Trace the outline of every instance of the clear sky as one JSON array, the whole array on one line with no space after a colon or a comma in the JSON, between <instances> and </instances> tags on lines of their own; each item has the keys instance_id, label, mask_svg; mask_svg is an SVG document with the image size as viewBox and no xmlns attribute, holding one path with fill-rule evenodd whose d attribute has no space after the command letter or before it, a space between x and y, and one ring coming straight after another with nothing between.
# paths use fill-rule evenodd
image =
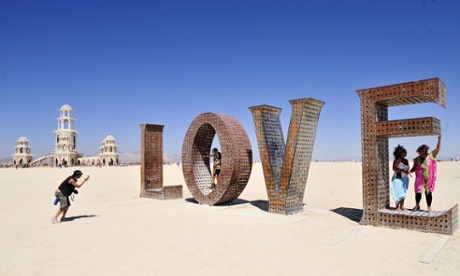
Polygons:
<instances>
[{"instance_id":1,"label":"clear sky","mask_svg":"<svg viewBox=\"0 0 460 276\"><path fill-rule=\"evenodd\" d=\"M447 110L433 103L390 108L390 119L410 118L432 116L441 120L443 135L443 147L439 156L454 157L460 154L459 136L460 132L460 1L452 0L326 0L322 1L222 0L145 1L93 0L0 0L0 159L11 158L19 137L26 136L36 158L54 150L54 134L61 105L70 104L78 133L77 150L87 155L97 154L102 140L109 134L115 137L119 152L136 152L140 150L140 123L164 124L164 154L180 156L185 133L193 119L201 113L210 112L231 115L241 123L250 137L255 160L260 160L250 106L266 104L282 108L281 118L284 134L287 135L291 113L290 99L314 98L325 102L319 120L312 160L335 160L361 157L361 140L360 101L355 90L437 77L447 84ZM409 157L415 157L415 149L423 142L435 148L436 136L417 138L390 139L390 149L401 143L408 149Z\"/></svg>"}]
</instances>

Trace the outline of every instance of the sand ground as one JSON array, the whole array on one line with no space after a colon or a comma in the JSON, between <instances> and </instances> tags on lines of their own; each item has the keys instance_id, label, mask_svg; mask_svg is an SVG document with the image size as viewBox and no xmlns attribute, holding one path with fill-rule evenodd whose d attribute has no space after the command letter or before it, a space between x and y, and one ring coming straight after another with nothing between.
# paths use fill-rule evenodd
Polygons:
<instances>
[{"instance_id":1,"label":"sand ground","mask_svg":"<svg viewBox=\"0 0 460 276\"><path fill-rule=\"evenodd\" d=\"M68 213L69 221L53 225L50 220L58 208L53 205L53 194L58 184L77 168L62 168L0 169L0 249L0 275L156 275L392 275L460 275L460 230L456 230L453 235L444 235L407 230L359 225L358 221L362 210L362 192L361 163L343 162L320 162L311 164L304 201L305 212L289 216L266 213L267 196L260 162L255 164L248 185L237 201L230 205L216 206L199 205L190 201L191 196L183 179L181 168L175 165L164 165L164 185L183 185L185 198L165 201L140 198L140 167L82 167L83 173L92 175L90 181L81 189ZM433 210L449 209L460 201L460 162L440 162L438 168L438 181L434 195ZM406 207L414 207L414 196L411 182ZM427 207L422 198L422 209Z\"/></svg>"}]
</instances>

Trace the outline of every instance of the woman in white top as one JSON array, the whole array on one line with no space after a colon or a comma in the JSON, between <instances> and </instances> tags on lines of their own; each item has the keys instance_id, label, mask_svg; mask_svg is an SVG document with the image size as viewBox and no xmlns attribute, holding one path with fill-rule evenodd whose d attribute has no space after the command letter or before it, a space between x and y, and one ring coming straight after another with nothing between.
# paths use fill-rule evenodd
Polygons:
<instances>
[{"instance_id":1,"label":"woman in white top","mask_svg":"<svg viewBox=\"0 0 460 276\"><path fill-rule=\"evenodd\" d=\"M410 169L408 160L406 159L407 153L406 149L402 146L398 145L395 149L393 154L395 158L393 165L394 174L392 178L391 190L391 194L396 204L396 210L405 210L404 203L405 198L409 183L409 179L408 177L410 174L409 169Z\"/></svg>"}]
</instances>

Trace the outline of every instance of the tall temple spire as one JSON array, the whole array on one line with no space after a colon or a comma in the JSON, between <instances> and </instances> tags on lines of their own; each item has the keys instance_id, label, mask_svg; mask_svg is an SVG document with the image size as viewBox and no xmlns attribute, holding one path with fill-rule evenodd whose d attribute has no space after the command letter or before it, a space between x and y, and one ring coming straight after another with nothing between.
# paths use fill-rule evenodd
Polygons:
<instances>
[{"instance_id":1,"label":"tall temple spire","mask_svg":"<svg viewBox=\"0 0 460 276\"><path fill-rule=\"evenodd\" d=\"M72 116L72 107L66 104L60 108L60 116L61 117L57 118L58 122L58 129L54 131L55 135L55 141L54 162L56 166L65 165L73 165L77 163L77 158L78 153L76 148L77 142L77 132L74 128L74 124L75 120Z\"/></svg>"}]
</instances>

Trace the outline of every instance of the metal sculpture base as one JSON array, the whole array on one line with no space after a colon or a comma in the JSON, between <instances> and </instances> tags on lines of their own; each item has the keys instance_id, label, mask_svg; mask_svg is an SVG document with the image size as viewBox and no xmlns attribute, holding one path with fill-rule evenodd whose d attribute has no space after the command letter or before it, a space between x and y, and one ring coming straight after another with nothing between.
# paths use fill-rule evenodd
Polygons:
<instances>
[{"instance_id":1,"label":"metal sculpture base","mask_svg":"<svg viewBox=\"0 0 460 276\"><path fill-rule=\"evenodd\" d=\"M458 227L458 203L455 206L448 210L440 211L436 211L429 213L426 211L415 211L409 210L401 211L391 210L386 208L377 210L375 213L368 213L361 222L361 224L399 228L405 228L428 232L433 232L443 234L450 234Z\"/></svg>"}]
</instances>

